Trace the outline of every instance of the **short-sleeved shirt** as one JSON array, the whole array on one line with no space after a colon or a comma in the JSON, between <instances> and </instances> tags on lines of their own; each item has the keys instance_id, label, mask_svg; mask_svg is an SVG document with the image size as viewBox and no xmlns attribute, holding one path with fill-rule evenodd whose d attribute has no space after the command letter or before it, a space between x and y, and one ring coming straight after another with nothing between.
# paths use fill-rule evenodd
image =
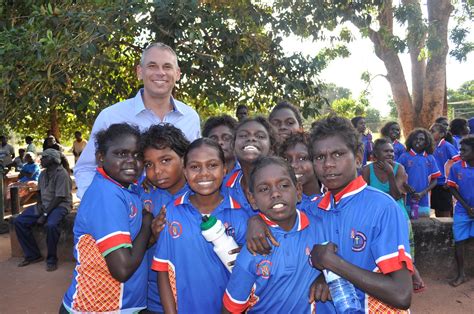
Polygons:
<instances>
[{"instance_id":1,"label":"short-sleeved shirt","mask_svg":"<svg viewBox=\"0 0 474 314\"><path fill-rule=\"evenodd\" d=\"M406 152L406 149L404 145L397 140L396 140L391 144L393 145L394 153L395 156L394 157L395 161L398 161L399 157L405 152Z\"/></svg>"},{"instance_id":2,"label":"short-sleeved shirt","mask_svg":"<svg viewBox=\"0 0 474 314\"><path fill-rule=\"evenodd\" d=\"M24 176L18 180L19 182L38 181L40 174L40 168L38 164L34 163L26 163L22 168L21 172L24 173L33 175L31 177L31 178Z\"/></svg>"},{"instance_id":3,"label":"short-sleeved shirt","mask_svg":"<svg viewBox=\"0 0 474 314\"><path fill-rule=\"evenodd\" d=\"M437 178L438 182L437 185L444 185L446 181L446 176L445 178L447 162L450 160L456 161L460 160L459 154L453 145L444 139L442 139L438 144L433 154L437 163L438 168L442 174Z\"/></svg>"},{"instance_id":4,"label":"short-sleeved shirt","mask_svg":"<svg viewBox=\"0 0 474 314\"><path fill-rule=\"evenodd\" d=\"M320 275L320 271L310 265L308 260L312 247L322 241L319 229L322 223L318 217L307 216L304 212L297 210L297 218L291 231L285 231L263 214L259 214L270 228L272 233L280 245L272 248L272 252L266 256L259 255L253 256L245 246L238 257L223 298L223 302L226 309L233 313L242 313L249 307L248 313L312 313L315 305L308 303L308 295L312 282ZM320 310L316 306L316 314Z\"/></svg>"},{"instance_id":5,"label":"short-sleeved shirt","mask_svg":"<svg viewBox=\"0 0 474 314\"><path fill-rule=\"evenodd\" d=\"M317 210L316 201L323 195L319 194L307 195L303 193L302 196L302 200L297 204L297 208L306 213L311 213Z\"/></svg>"},{"instance_id":6,"label":"short-sleeved shirt","mask_svg":"<svg viewBox=\"0 0 474 314\"><path fill-rule=\"evenodd\" d=\"M247 213L250 216L257 215L258 211L253 209L252 205L249 202L243 190L241 183L243 177L243 173L242 169L237 169L225 177L222 184L221 191L225 194L229 195L238 202L241 206Z\"/></svg>"},{"instance_id":7,"label":"short-sleeved shirt","mask_svg":"<svg viewBox=\"0 0 474 314\"><path fill-rule=\"evenodd\" d=\"M168 272L172 289L175 297L178 313L221 313L222 299L230 274L213 249L213 244L209 242L202 236L200 226L202 219L202 214L192 204L189 199L192 192L188 192L174 200L173 205L169 205L166 215L167 223L160 235L152 265L152 270ZM225 225L227 235L233 236L238 245L244 245L248 215L234 199L227 195L223 195L224 199L211 214L218 219Z\"/></svg>"},{"instance_id":8,"label":"short-sleeved shirt","mask_svg":"<svg viewBox=\"0 0 474 314\"><path fill-rule=\"evenodd\" d=\"M334 242L338 248L338 254L345 260L365 270L387 274L406 268L413 272L413 268L408 237L408 227L406 219L396 203L389 195L371 187L370 188L360 175L335 196L328 192L318 200L318 206L320 210L315 213L321 218L324 241ZM390 307L356 287L357 292L361 305L365 308L365 312L374 313L376 309L381 311L390 309Z\"/></svg>"},{"instance_id":9,"label":"short-sleeved shirt","mask_svg":"<svg viewBox=\"0 0 474 314\"><path fill-rule=\"evenodd\" d=\"M72 151L76 154L75 158L76 162L77 160L81 154L87 144L88 141L84 139L80 142L79 143L76 139L73 143Z\"/></svg>"},{"instance_id":10,"label":"short-sleeved shirt","mask_svg":"<svg viewBox=\"0 0 474 314\"><path fill-rule=\"evenodd\" d=\"M33 143L29 143L31 144L28 144L26 148L26 152L31 152L35 154L37 153L36 147Z\"/></svg>"},{"instance_id":11,"label":"short-sleeved shirt","mask_svg":"<svg viewBox=\"0 0 474 314\"><path fill-rule=\"evenodd\" d=\"M435 158L431 155L424 152L417 154L412 148L410 151L406 152L399 158L398 162L404 166L408 177L408 184L414 188L416 192L420 192L426 188L432 180L437 178L442 175L438 168ZM419 200L419 206L428 207L430 206L430 198L428 193ZM408 194L406 203L410 205L411 196L412 195Z\"/></svg>"},{"instance_id":12,"label":"short-sleeved shirt","mask_svg":"<svg viewBox=\"0 0 474 314\"><path fill-rule=\"evenodd\" d=\"M116 250L123 248L130 248L141 228L142 220L142 204L135 185L131 185L127 188L115 181L99 168L91 185L81 202L74 224L74 254L76 261L76 266L73 271L72 282L63 299L63 303L67 310L78 312L106 312L119 311L123 313L131 313L146 308L147 264L146 258L143 259L140 265L130 278L124 283L119 282L112 277L106 263L105 257Z\"/></svg>"},{"instance_id":13,"label":"short-sleeved shirt","mask_svg":"<svg viewBox=\"0 0 474 314\"><path fill-rule=\"evenodd\" d=\"M364 147L364 153L363 158L362 165L366 165L369 160L372 153L373 147L372 136L369 132L369 134L365 134L362 136L362 140Z\"/></svg>"},{"instance_id":14,"label":"short-sleeved shirt","mask_svg":"<svg viewBox=\"0 0 474 314\"><path fill-rule=\"evenodd\" d=\"M0 143L0 161L3 162L3 166L6 166L12 163L12 157L10 156L14 155L14 148L8 143L3 146Z\"/></svg>"},{"instance_id":15,"label":"short-sleeved shirt","mask_svg":"<svg viewBox=\"0 0 474 314\"><path fill-rule=\"evenodd\" d=\"M448 186L453 187L457 189L460 195L470 206L474 206L474 167L469 166L467 162L461 160L453 164L450 171L447 181ZM454 210L454 215L468 215L466 209L462 206L460 202L456 202Z\"/></svg>"},{"instance_id":16,"label":"short-sleeved shirt","mask_svg":"<svg viewBox=\"0 0 474 314\"><path fill-rule=\"evenodd\" d=\"M167 208L170 202L174 201L175 198L184 194L190 190L188 184L186 184L174 195L165 190L159 188L145 192L140 186L140 193L142 202L144 207L152 213L155 218L158 215L161 209L162 205L166 205ZM155 312L162 312L164 311L161 303L157 283L157 273L151 269L154 254L156 250L156 243L147 249L146 256L148 264L148 283L147 310Z\"/></svg>"},{"instance_id":17,"label":"short-sleeved shirt","mask_svg":"<svg viewBox=\"0 0 474 314\"><path fill-rule=\"evenodd\" d=\"M457 135L453 135L453 145L458 152L459 152L460 148L460 142L462 138L462 136Z\"/></svg>"},{"instance_id":18,"label":"short-sleeved shirt","mask_svg":"<svg viewBox=\"0 0 474 314\"><path fill-rule=\"evenodd\" d=\"M40 175L38 180L38 184L40 192L42 204L46 207L48 207L52 200L57 197L63 197L63 200L59 203L57 207L63 207L69 210L72 208L72 181L66 169L62 165L58 165L56 169L46 169L42 171Z\"/></svg>"}]
</instances>

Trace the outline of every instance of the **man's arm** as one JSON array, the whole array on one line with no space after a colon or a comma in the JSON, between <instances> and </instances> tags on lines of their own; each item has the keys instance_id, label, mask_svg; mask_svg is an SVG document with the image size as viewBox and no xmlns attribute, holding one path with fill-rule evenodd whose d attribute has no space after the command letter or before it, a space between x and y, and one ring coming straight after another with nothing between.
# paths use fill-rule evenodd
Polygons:
<instances>
[{"instance_id":1,"label":"man's arm","mask_svg":"<svg viewBox=\"0 0 474 314\"><path fill-rule=\"evenodd\" d=\"M311 253L311 260L314 266L320 270L325 269L329 270L348 280L360 289L372 296L391 306L401 309L408 309L411 303L412 287L411 275L405 264L400 270L385 274L372 272L361 268L344 260L344 259L336 254L336 246L332 243L325 245L315 245Z\"/></svg>"},{"instance_id":2,"label":"man's arm","mask_svg":"<svg viewBox=\"0 0 474 314\"><path fill-rule=\"evenodd\" d=\"M177 313L176 304L169 280L169 273L166 271L158 271L157 274L158 291L159 291L161 303L162 303L164 312L168 314L168 313L173 314Z\"/></svg>"}]
</instances>

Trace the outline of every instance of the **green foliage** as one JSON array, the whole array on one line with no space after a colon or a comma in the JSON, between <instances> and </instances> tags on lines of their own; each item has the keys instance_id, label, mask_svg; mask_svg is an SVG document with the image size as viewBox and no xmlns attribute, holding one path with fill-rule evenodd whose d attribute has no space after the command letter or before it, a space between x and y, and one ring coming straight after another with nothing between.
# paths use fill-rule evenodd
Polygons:
<instances>
[{"instance_id":1,"label":"green foliage","mask_svg":"<svg viewBox=\"0 0 474 314\"><path fill-rule=\"evenodd\" d=\"M448 103L448 111L450 114L450 118L456 118L461 117L466 118L470 118L474 116L474 80L463 83L457 90L448 89L447 93Z\"/></svg>"},{"instance_id":2,"label":"green foliage","mask_svg":"<svg viewBox=\"0 0 474 314\"><path fill-rule=\"evenodd\" d=\"M356 116L365 116L366 109L366 105L361 102L356 100L352 98L341 98L333 101L331 105L332 110L339 115L350 119Z\"/></svg>"}]
</instances>

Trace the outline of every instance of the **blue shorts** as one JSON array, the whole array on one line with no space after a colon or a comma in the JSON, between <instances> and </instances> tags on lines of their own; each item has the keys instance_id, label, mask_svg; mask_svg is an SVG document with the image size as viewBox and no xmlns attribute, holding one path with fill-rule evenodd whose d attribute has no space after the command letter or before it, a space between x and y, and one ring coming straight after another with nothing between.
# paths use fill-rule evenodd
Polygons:
<instances>
[{"instance_id":1,"label":"blue shorts","mask_svg":"<svg viewBox=\"0 0 474 314\"><path fill-rule=\"evenodd\" d=\"M474 219L470 218L468 214L454 214L453 221L453 230L454 238L455 242L458 242L474 237Z\"/></svg>"}]
</instances>

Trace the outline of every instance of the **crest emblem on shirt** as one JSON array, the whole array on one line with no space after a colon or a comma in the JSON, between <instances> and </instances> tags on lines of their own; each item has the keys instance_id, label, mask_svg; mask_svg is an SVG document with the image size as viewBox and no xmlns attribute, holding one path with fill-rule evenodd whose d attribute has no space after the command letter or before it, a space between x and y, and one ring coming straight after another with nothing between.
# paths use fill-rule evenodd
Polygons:
<instances>
[{"instance_id":1,"label":"crest emblem on shirt","mask_svg":"<svg viewBox=\"0 0 474 314\"><path fill-rule=\"evenodd\" d=\"M364 250L366 246L367 238L365 234L360 231L355 231L353 228L351 232L352 246L352 251L356 252L360 252Z\"/></svg>"},{"instance_id":2,"label":"crest emblem on shirt","mask_svg":"<svg viewBox=\"0 0 474 314\"><path fill-rule=\"evenodd\" d=\"M225 231L228 236L234 237L235 233L235 228L229 223L228 222L224 222Z\"/></svg>"},{"instance_id":3,"label":"crest emblem on shirt","mask_svg":"<svg viewBox=\"0 0 474 314\"><path fill-rule=\"evenodd\" d=\"M264 279L268 279L270 276L270 272L272 263L268 260L263 260L257 265L257 269L256 273L258 277L259 276Z\"/></svg>"},{"instance_id":4,"label":"crest emblem on shirt","mask_svg":"<svg viewBox=\"0 0 474 314\"><path fill-rule=\"evenodd\" d=\"M151 214L153 211L153 206L154 208L152 200L148 199L146 200L144 200L143 205L146 211L150 212Z\"/></svg>"},{"instance_id":5,"label":"crest emblem on shirt","mask_svg":"<svg viewBox=\"0 0 474 314\"><path fill-rule=\"evenodd\" d=\"M463 176L461 172L458 172L457 174L457 178L458 180L462 180Z\"/></svg>"},{"instance_id":6,"label":"crest emblem on shirt","mask_svg":"<svg viewBox=\"0 0 474 314\"><path fill-rule=\"evenodd\" d=\"M182 233L182 226L178 221L174 221L170 223L169 222L168 229L170 234L174 239L179 238Z\"/></svg>"},{"instance_id":7,"label":"crest emblem on shirt","mask_svg":"<svg viewBox=\"0 0 474 314\"><path fill-rule=\"evenodd\" d=\"M414 163L413 162L412 160L408 160L407 162L407 166L410 167L412 167Z\"/></svg>"},{"instance_id":8,"label":"crest emblem on shirt","mask_svg":"<svg viewBox=\"0 0 474 314\"><path fill-rule=\"evenodd\" d=\"M133 218L137 215L138 211L137 207L132 203L130 203L130 211L129 218Z\"/></svg>"}]
</instances>

